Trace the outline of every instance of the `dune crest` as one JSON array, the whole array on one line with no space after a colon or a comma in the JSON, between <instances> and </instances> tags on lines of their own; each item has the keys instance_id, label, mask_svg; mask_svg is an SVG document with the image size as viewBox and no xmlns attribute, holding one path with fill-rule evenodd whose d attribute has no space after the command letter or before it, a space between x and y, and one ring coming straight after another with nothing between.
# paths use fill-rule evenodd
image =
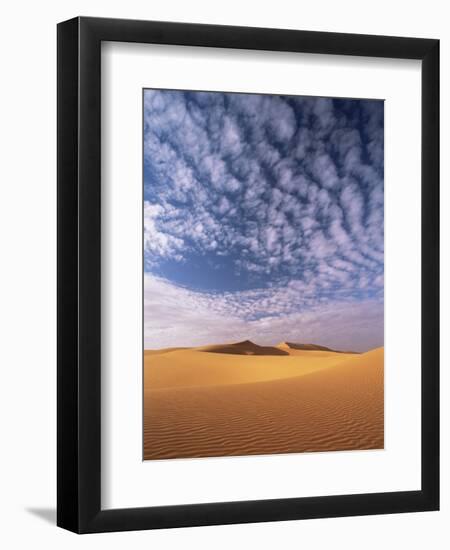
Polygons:
<instances>
[{"instance_id":1,"label":"dune crest","mask_svg":"<svg viewBox=\"0 0 450 550\"><path fill-rule=\"evenodd\" d=\"M200 348L195 348L201 351L211 353L236 354L237 355L289 355L286 351L273 346L261 346L249 340L245 340L243 341L229 344L205 346Z\"/></svg>"},{"instance_id":2,"label":"dune crest","mask_svg":"<svg viewBox=\"0 0 450 550\"><path fill-rule=\"evenodd\" d=\"M278 348L283 349L288 349L306 351L323 351L336 353L355 354L359 352L351 351L342 351L333 349L328 347L315 344L307 343L282 342L277 345Z\"/></svg>"}]
</instances>

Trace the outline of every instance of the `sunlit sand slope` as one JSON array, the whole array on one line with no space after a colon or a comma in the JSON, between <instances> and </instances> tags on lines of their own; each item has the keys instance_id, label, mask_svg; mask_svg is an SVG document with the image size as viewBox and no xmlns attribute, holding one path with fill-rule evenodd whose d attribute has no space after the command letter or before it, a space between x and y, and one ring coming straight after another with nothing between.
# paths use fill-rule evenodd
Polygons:
<instances>
[{"instance_id":1,"label":"sunlit sand slope","mask_svg":"<svg viewBox=\"0 0 450 550\"><path fill-rule=\"evenodd\" d=\"M349 354L319 351L297 351L287 356L241 355L203 351L198 348L145 354L144 389L144 459L245 455L358 449L378 449L384 446L383 387L383 347L364 354Z\"/></svg>"},{"instance_id":2,"label":"sunlit sand slope","mask_svg":"<svg viewBox=\"0 0 450 550\"><path fill-rule=\"evenodd\" d=\"M250 355L243 353L231 353L207 352L207 347L195 348L177 348L160 350L159 353L152 351L145 351L144 357L145 365L145 377L144 382L146 390L167 389L178 387L184 387L238 384L290 378L328 367L353 356L349 355L325 352L291 350L281 356L271 354L262 356L260 352ZM240 344L230 344L225 347L240 349Z\"/></svg>"}]
</instances>

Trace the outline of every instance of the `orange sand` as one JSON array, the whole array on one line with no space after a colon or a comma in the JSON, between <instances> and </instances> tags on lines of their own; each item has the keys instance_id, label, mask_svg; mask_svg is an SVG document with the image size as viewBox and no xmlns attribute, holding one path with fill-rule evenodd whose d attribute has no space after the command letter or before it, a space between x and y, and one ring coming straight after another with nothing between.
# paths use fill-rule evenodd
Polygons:
<instances>
[{"instance_id":1,"label":"orange sand","mask_svg":"<svg viewBox=\"0 0 450 550\"><path fill-rule=\"evenodd\" d=\"M154 459L264 454L369 449L379 449L384 447L384 386L383 377L384 349L380 348L361 354L296 349L285 343L278 346L261 348L247 341L237 344L196 348L179 348L144 352L144 459ZM286 352L280 356L275 350Z\"/></svg>"}]
</instances>

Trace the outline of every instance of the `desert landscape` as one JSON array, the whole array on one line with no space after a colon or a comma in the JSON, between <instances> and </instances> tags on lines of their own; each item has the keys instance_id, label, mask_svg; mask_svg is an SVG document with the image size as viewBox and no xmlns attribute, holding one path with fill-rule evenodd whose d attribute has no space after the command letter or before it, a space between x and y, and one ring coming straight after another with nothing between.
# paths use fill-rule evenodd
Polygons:
<instances>
[{"instance_id":1,"label":"desert landscape","mask_svg":"<svg viewBox=\"0 0 450 550\"><path fill-rule=\"evenodd\" d=\"M238 343L186 348L170 348L144 351L144 460L224 456L254 455L347 450L380 449L384 447L384 347L362 353L334 350L318 345L283 342L275 346L262 346L246 340Z\"/></svg>"},{"instance_id":2,"label":"desert landscape","mask_svg":"<svg viewBox=\"0 0 450 550\"><path fill-rule=\"evenodd\" d=\"M143 456L145 460L381 449L384 445L384 100L152 88L143 90L143 329L144 368L143 411Z\"/></svg>"}]
</instances>

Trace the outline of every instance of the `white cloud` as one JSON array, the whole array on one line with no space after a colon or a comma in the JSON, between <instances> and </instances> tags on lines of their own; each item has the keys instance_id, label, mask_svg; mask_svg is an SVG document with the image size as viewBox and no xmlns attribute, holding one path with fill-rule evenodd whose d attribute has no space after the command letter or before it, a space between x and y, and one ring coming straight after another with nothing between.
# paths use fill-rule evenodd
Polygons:
<instances>
[{"instance_id":1,"label":"white cloud","mask_svg":"<svg viewBox=\"0 0 450 550\"><path fill-rule=\"evenodd\" d=\"M160 231L157 226L157 218L164 210L161 205L152 204L146 201L144 204L144 249L152 252L152 253L161 257L175 257L183 247L183 240L167 233L167 231Z\"/></svg>"},{"instance_id":2,"label":"white cloud","mask_svg":"<svg viewBox=\"0 0 450 550\"><path fill-rule=\"evenodd\" d=\"M383 111L379 102L354 102L357 113L349 113L350 104L339 107L328 98L289 98L274 96L148 90L145 94L144 129L145 184L144 237L146 269L152 270L169 259L188 261L192 253L204 259L210 251L223 262L232 261L236 276L245 275L256 286L271 282L275 286L287 281L299 281L304 299L320 301L349 298L349 292L378 295L384 260L383 203Z\"/></svg>"},{"instance_id":3,"label":"white cloud","mask_svg":"<svg viewBox=\"0 0 450 550\"><path fill-rule=\"evenodd\" d=\"M383 304L376 300L311 302L298 310L297 302L302 299L300 295L306 291L302 283L292 284L284 288L218 294L197 292L172 284L165 280L146 274L144 278L144 306L145 310L144 345L146 349L183 346L195 346L249 339L261 344L275 344L281 341L311 342L341 349L345 348L355 351L362 351L383 345Z\"/></svg>"}]
</instances>

